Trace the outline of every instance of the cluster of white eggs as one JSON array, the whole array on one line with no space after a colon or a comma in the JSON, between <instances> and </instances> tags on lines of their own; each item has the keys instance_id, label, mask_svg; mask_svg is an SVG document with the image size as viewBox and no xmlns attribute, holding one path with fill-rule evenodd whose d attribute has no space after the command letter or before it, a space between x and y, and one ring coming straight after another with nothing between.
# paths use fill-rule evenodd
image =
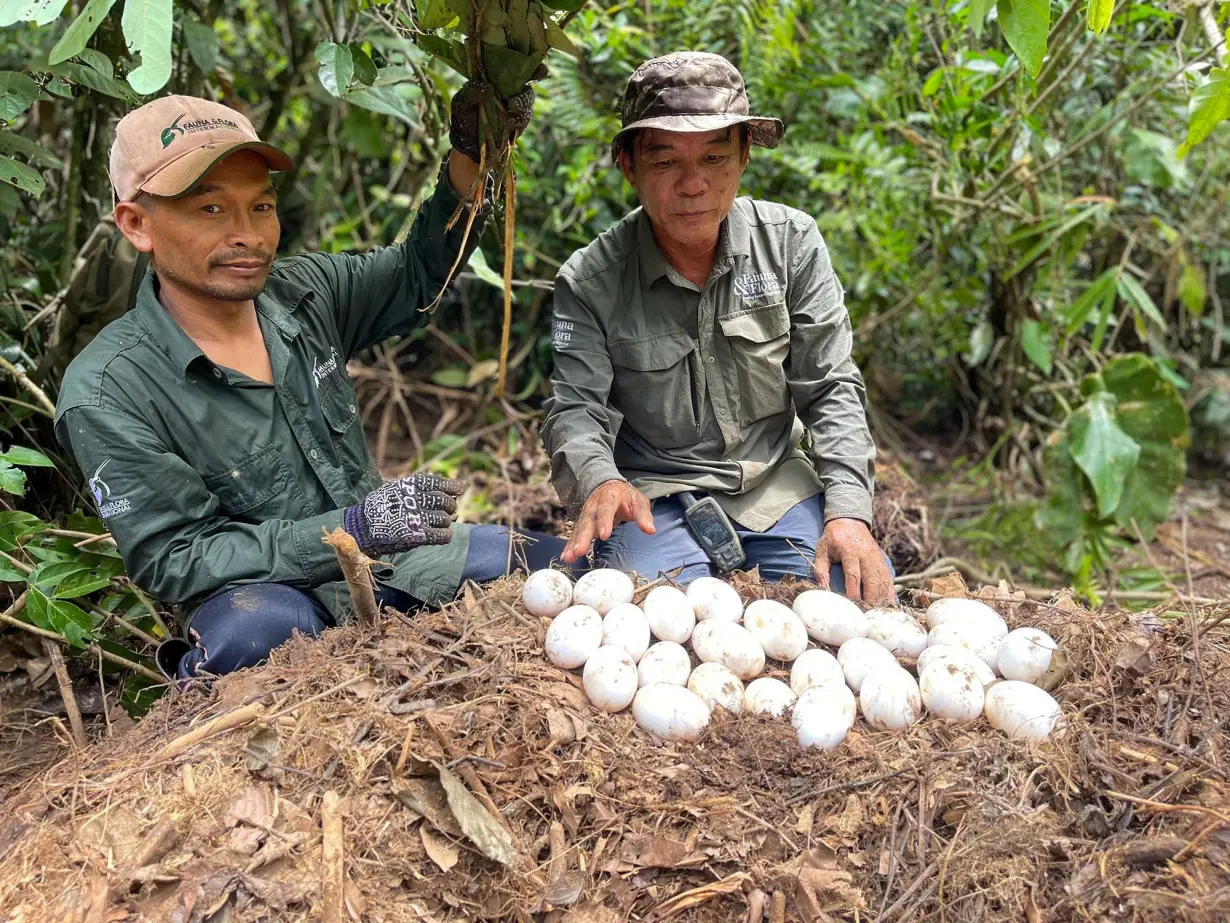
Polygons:
<instances>
[{"instance_id":1,"label":"cluster of white eggs","mask_svg":"<svg viewBox=\"0 0 1230 923\"><path fill-rule=\"evenodd\" d=\"M628 574L603 568L583 575L574 586L566 574L552 570L535 571L525 582L522 599L529 613L551 620L544 649L551 662L564 669L583 668L582 684L593 706L616 713L631 705L634 720L647 732L666 740L697 740L716 708L730 715L752 713L782 716L789 712L801 746L829 749L841 744L860 712L872 729L905 729L928 712L951 722L971 721L985 714L989 724L1013 737L1046 740L1062 716L1057 702L1035 683L1048 671L1056 644L1048 634L1030 627L1011 631L991 607L972 599L939 599L925 613L926 628L905 609L875 609L865 612L844 596L823 590L804 590L790 607L771 600L755 600L746 606L733 586L711 576L694 580L685 591L665 585L651 589L640 606L632 604L635 588ZM763 675L767 659L790 665L789 683ZM685 646L690 642L697 666Z\"/></svg>"}]
</instances>

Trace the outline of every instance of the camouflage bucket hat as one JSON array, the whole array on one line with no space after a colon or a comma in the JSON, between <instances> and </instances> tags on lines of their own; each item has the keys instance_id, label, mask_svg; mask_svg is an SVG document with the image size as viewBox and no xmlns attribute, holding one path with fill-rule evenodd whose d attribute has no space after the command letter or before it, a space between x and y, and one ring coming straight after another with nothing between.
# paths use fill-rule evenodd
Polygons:
<instances>
[{"instance_id":1,"label":"camouflage bucket hat","mask_svg":"<svg viewBox=\"0 0 1230 923\"><path fill-rule=\"evenodd\" d=\"M706 132L742 123L748 126L751 143L768 148L776 147L784 134L784 124L778 119L751 115L744 82L739 70L720 55L698 52L677 52L645 62L637 68L628 81L621 112L621 130L612 141L612 157L617 161L623 143L632 131L649 128L682 132Z\"/></svg>"}]
</instances>

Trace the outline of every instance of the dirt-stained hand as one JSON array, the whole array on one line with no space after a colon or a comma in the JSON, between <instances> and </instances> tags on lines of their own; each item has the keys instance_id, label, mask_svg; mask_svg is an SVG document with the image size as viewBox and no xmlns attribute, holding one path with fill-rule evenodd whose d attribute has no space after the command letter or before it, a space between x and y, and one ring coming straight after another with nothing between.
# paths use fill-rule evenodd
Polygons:
<instances>
[{"instance_id":1,"label":"dirt-stained hand","mask_svg":"<svg viewBox=\"0 0 1230 923\"><path fill-rule=\"evenodd\" d=\"M853 599L861 599L873 606L889 606L893 604L895 596L892 578L885 557L866 524L857 519L837 518L826 523L823 535L817 547L814 567L817 584L828 590L830 582L830 569L833 564L841 564L845 575L846 595Z\"/></svg>"},{"instance_id":2,"label":"dirt-stained hand","mask_svg":"<svg viewBox=\"0 0 1230 923\"><path fill-rule=\"evenodd\" d=\"M577 519L572 536L562 554L563 562L571 564L588 553L595 539L608 540L616 525L624 522L635 521L638 527L647 534L655 534L655 529L650 502L644 494L624 480L607 480L594 489L586 500Z\"/></svg>"}]
</instances>

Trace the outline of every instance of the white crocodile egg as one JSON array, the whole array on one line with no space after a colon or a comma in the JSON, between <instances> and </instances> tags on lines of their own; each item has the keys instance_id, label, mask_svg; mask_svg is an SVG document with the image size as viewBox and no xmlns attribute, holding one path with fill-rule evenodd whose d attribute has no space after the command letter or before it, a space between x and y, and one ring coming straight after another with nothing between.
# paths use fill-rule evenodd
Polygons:
<instances>
[{"instance_id":1,"label":"white crocodile egg","mask_svg":"<svg viewBox=\"0 0 1230 923\"><path fill-rule=\"evenodd\" d=\"M808 634L816 640L834 647L839 647L851 638L865 637L868 629L867 617L860 608L849 599L839 594L824 590L806 590L794 600L793 610L802 622Z\"/></svg>"},{"instance_id":2,"label":"white crocodile egg","mask_svg":"<svg viewBox=\"0 0 1230 923\"><path fill-rule=\"evenodd\" d=\"M863 714L868 723L877 730L899 730L907 728L922 717L923 705L918 685L913 676L899 667L892 669L877 669L868 674L863 682L859 697L859 703Z\"/></svg>"},{"instance_id":3,"label":"white crocodile egg","mask_svg":"<svg viewBox=\"0 0 1230 923\"><path fill-rule=\"evenodd\" d=\"M727 666L714 662L700 663L692 672L686 687L701 698L712 712L720 708L732 716L741 713L744 699L744 687L742 682Z\"/></svg>"},{"instance_id":4,"label":"white crocodile egg","mask_svg":"<svg viewBox=\"0 0 1230 923\"><path fill-rule=\"evenodd\" d=\"M1036 683L1049 669L1052 657L1057 645L1053 638L1043 631L1033 628L1021 628L1009 632L1002 641L997 654L997 664L999 672L1005 679Z\"/></svg>"},{"instance_id":5,"label":"white crocodile egg","mask_svg":"<svg viewBox=\"0 0 1230 923\"><path fill-rule=\"evenodd\" d=\"M743 602L735 588L716 577L701 577L692 581L687 587L686 594L693 607L697 621L705 621L711 619L721 619L737 623L742 620L744 608Z\"/></svg>"},{"instance_id":6,"label":"white crocodile egg","mask_svg":"<svg viewBox=\"0 0 1230 923\"><path fill-rule=\"evenodd\" d=\"M643 601L642 606L653 635L660 640L683 644L688 641L697 622L692 606L684 592L672 586L660 586L651 590Z\"/></svg>"},{"instance_id":7,"label":"white crocodile egg","mask_svg":"<svg viewBox=\"0 0 1230 923\"><path fill-rule=\"evenodd\" d=\"M973 621L998 630L1001 636L1007 633L1007 625L999 614L987 604L978 600L962 598L941 598L933 602L928 608L925 616L927 627L931 629L950 621L956 620Z\"/></svg>"},{"instance_id":8,"label":"white crocodile egg","mask_svg":"<svg viewBox=\"0 0 1230 923\"><path fill-rule=\"evenodd\" d=\"M951 662L973 669L984 687L995 681L996 675L984 661L967 648L958 645L938 644L926 648L919 656L917 662L917 670L919 677L932 664L940 661Z\"/></svg>"},{"instance_id":9,"label":"white crocodile egg","mask_svg":"<svg viewBox=\"0 0 1230 923\"><path fill-rule=\"evenodd\" d=\"M701 662L715 662L723 664L742 680L753 679L763 671L765 664L765 653L756 637L742 625L716 619L699 623L691 639L693 649Z\"/></svg>"},{"instance_id":10,"label":"white crocodile egg","mask_svg":"<svg viewBox=\"0 0 1230 923\"><path fill-rule=\"evenodd\" d=\"M627 651L635 663L639 661L650 645L650 629L648 620L640 608L631 603L621 603L613 607L603 619L603 645L617 646Z\"/></svg>"},{"instance_id":11,"label":"white crocodile egg","mask_svg":"<svg viewBox=\"0 0 1230 923\"><path fill-rule=\"evenodd\" d=\"M683 686L667 684L656 684L642 687L636 694L632 706L632 712L637 724L644 730L659 739L693 741L698 739L709 722L709 710L702 699Z\"/></svg>"},{"instance_id":12,"label":"white crocodile egg","mask_svg":"<svg viewBox=\"0 0 1230 923\"><path fill-rule=\"evenodd\" d=\"M791 722L797 733L800 746L805 749L813 747L823 750L833 749L845 739L856 719L856 700L854 694L843 683L809 688L800 694L793 708Z\"/></svg>"},{"instance_id":13,"label":"white crocodile egg","mask_svg":"<svg viewBox=\"0 0 1230 923\"><path fill-rule=\"evenodd\" d=\"M597 610L600 615L606 615L616 604L633 602L634 586L630 577L621 571L602 567L588 572L578 579L573 592L573 600L575 604L587 605Z\"/></svg>"},{"instance_id":14,"label":"white crocodile egg","mask_svg":"<svg viewBox=\"0 0 1230 923\"><path fill-rule=\"evenodd\" d=\"M808 635L802 622L791 609L780 603L770 600L757 600L748 605L745 611L743 624L758 639L767 657L790 663L806 650L808 643Z\"/></svg>"},{"instance_id":15,"label":"white crocodile egg","mask_svg":"<svg viewBox=\"0 0 1230 923\"><path fill-rule=\"evenodd\" d=\"M620 647L605 646L599 648L586 662L583 672L583 688L591 703L600 710L612 713L621 711L631 703L638 689L638 669L626 650Z\"/></svg>"},{"instance_id":16,"label":"white crocodile egg","mask_svg":"<svg viewBox=\"0 0 1230 923\"><path fill-rule=\"evenodd\" d=\"M687 650L677 642L661 641L650 646L640 660L638 664L639 685L642 687L663 684L686 686L691 672L691 662Z\"/></svg>"},{"instance_id":17,"label":"white crocodile egg","mask_svg":"<svg viewBox=\"0 0 1230 923\"><path fill-rule=\"evenodd\" d=\"M522 600L526 610L535 616L553 618L571 605L573 589L572 582L567 575L560 571L549 569L544 569L535 572L526 579L522 593Z\"/></svg>"},{"instance_id":18,"label":"white crocodile egg","mask_svg":"<svg viewBox=\"0 0 1230 923\"><path fill-rule=\"evenodd\" d=\"M551 623L546 633L544 648L547 656L553 664L564 669L571 669L582 666L602 645L602 618L592 607L576 604L561 612Z\"/></svg>"},{"instance_id":19,"label":"white crocodile egg","mask_svg":"<svg viewBox=\"0 0 1230 923\"><path fill-rule=\"evenodd\" d=\"M874 670L887 669L891 668L904 671L890 652L876 642L864 637L854 637L842 644L838 651L837 658L847 684L854 693L860 693L865 677Z\"/></svg>"},{"instance_id":20,"label":"white crocodile egg","mask_svg":"<svg viewBox=\"0 0 1230 923\"><path fill-rule=\"evenodd\" d=\"M986 690L984 712L989 724L1011 737L1039 741L1047 739L1062 718L1062 712L1056 700L1041 688L1022 681L1002 680Z\"/></svg>"},{"instance_id":21,"label":"white crocodile egg","mask_svg":"<svg viewBox=\"0 0 1230 923\"><path fill-rule=\"evenodd\" d=\"M845 678L838 660L829 652L819 649L804 651L793 663L790 676L790 687L797 695L801 695L805 690L830 683L835 683L845 687Z\"/></svg>"},{"instance_id":22,"label":"white crocodile egg","mask_svg":"<svg viewBox=\"0 0 1230 923\"><path fill-rule=\"evenodd\" d=\"M1005 635L1001 634L992 626L986 623L953 619L937 626L928 633L928 646L944 645L964 647L985 662L993 671L997 670L998 651Z\"/></svg>"},{"instance_id":23,"label":"white crocodile egg","mask_svg":"<svg viewBox=\"0 0 1230 923\"><path fill-rule=\"evenodd\" d=\"M877 642L898 657L916 658L927 646L927 632L911 614L897 609L878 608L866 612L868 628L866 637Z\"/></svg>"},{"instance_id":24,"label":"white crocodile egg","mask_svg":"<svg viewBox=\"0 0 1230 923\"><path fill-rule=\"evenodd\" d=\"M744 711L750 714L765 714L773 716L781 716L795 703L796 696L785 683L775 678L761 677L749 683L744 693Z\"/></svg>"},{"instance_id":25,"label":"white crocodile egg","mask_svg":"<svg viewBox=\"0 0 1230 923\"><path fill-rule=\"evenodd\" d=\"M947 721L961 722L974 720L982 714L985 696L983 683L972 666L947 659L940 659L931 664L920 673L919 688L923 703L928 711Z\"/></svg>"}]
</instances>

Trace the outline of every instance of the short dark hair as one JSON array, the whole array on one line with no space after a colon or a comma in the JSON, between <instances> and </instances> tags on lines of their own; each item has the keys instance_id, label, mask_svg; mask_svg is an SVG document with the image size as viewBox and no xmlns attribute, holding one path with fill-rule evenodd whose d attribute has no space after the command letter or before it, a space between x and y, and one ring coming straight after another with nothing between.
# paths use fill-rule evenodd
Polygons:
<instances>
[{"instance_id":1,"label":"short dark hair","mask_svg":"<svg viewBox=\"0 0 1230 923\"><path fill-rule=\"evenodd\" d=\"M634 129L618 139L620 153L627 152L630 158L634 159L637 144L646 129ZM750 131L747 123L741 122L731 128L737 127L740 135L740 153L746 151L750 145Z\"/></svg>"}]
</instances>

